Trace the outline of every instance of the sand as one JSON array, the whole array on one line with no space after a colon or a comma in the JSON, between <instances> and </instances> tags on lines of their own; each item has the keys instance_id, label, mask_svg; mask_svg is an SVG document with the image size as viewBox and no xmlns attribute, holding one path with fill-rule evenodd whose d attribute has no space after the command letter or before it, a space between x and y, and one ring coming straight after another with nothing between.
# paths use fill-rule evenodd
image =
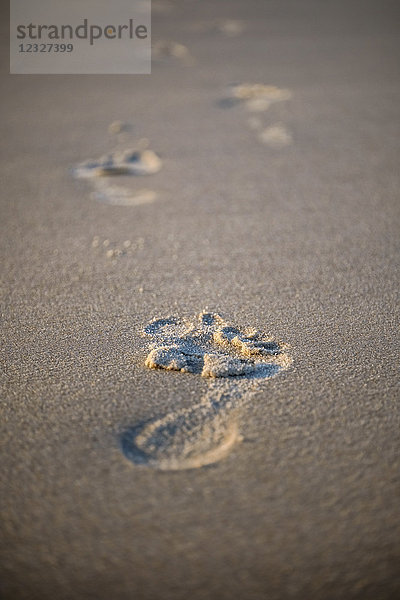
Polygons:
<instances>
[{"instance_id":1,"label":"sand","mask_svg":"<svg viewBox=\"0 0 400 600\"><path fill-rule=\"evenodd\" d=\"M390 2L264 2L156 1L153 16L153 38L160 41L151 76L8 76L7 18L2 19L1 287L2 291L1 406L1 595L8 600L82 599L193 600L387 599L399 596L399 406L398 349L399 180L397 167L399 108L397 6ZM231 386L223 379L146 367L150 339L142 333L147 324L171 316L191 322L205 308L242 331L252 327L288 344L292 365L256 387L245 406L205 418L197 410L212 383ZM148 176L122 172L78 180L72 170L87 160L131 149L153 151L163 166ZM227 96L233 84L289 90L286 99L255 107ZM176 460L176 447L184 447L198 424L202 433L186 456L188 468L159 469L160 462ZM191 426L178 428L171 447L168 427L164 454L159 453L162 420L169 414ZM139 432L141 426L142 464L132 446ZM190 464L201 454L203 465Z\"/></svg>"}]
</instances>

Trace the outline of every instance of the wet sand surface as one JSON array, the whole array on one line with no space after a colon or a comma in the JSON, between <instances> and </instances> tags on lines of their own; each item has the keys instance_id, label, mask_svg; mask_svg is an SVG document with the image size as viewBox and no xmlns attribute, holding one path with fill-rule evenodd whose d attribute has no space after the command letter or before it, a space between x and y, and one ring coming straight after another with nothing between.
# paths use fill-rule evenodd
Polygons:
<instances>
[{"instance_id":1,"label":"wet sand surface","mask_svg":"<svg viewBox=\"0 0 400 600\"><path fill-rule=\"evenodd\" d=\"M399 208L399 80L398 9L393 2L227 2L153 2L153 41L157 44L151 76L9 76L6 50L2 50L1 235L1 508L2 514L0 594L8 600L79 599L196 600L387 599L399 596L399 341L398 328ZM143 329L157 318L190 319L207 309L243 330L251 326L289 344L292 364L256 389L224 440L235 441L217 462L194 469L160 470L132 461L123 446L127 430L172 412L190 410L206 394L208 381L194 373L145 367L150 348ZM86 179L74 177L74 169L85 161L132 148L160 166L148 175L133 175L125 168ZM239 87L230 84L265 85L290 93ZM109 125L118 120L131 124L128 132ZM8 21L2 18L3 39L7 38Z\"/></svg>"}]
</instances>

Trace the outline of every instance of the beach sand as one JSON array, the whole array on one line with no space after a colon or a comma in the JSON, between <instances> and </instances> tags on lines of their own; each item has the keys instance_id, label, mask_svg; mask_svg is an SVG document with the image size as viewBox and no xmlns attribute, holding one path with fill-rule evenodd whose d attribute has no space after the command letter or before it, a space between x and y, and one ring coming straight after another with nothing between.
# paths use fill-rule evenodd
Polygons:
<instances>
[{"instance_id":1,"label":"beach sand","mask_svg":"<svg viewBox=\"0 0 400 600\"><path fill-rule=\"evenodd\" d=\"M150 76L8 76L8 17L2 18L1 181L1 478L0 595L7 600L88 599L183 600L388 599L400 596L399 441L399 337L398 333L399 209L399 51L396 3L390 2L195 1L154 0L152 34L157 47ZM191 319L206 309L241 329L254 328L288 344L291 364L254 390L219 440L224 448L209 465L172 470L137 462L124 449L125 435L139 424L193 408L208 390L207 377L145 366L150 346L143 329L156 318ZM147 175L101 173L90 179L77 178L74 169L86 161L128 149L143 153L157 168Z\"/></svg>"}]
</instances>

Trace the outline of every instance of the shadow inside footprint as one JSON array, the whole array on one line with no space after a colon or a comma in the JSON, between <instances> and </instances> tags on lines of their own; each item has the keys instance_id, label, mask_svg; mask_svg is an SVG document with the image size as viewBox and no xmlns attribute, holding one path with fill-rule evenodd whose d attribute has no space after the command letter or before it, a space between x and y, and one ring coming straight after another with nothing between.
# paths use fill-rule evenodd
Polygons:
<instances>
[{"instance_id":1,"label":"shadow inside footprint","mask_svg":"<svg viewBox=\"0 0 400 600\"><path fill-rule=\"evenodd\" d=\"M145 452L138 447L135 443L135 439L140 433L146 423L144 422L138 424L131 428L125 431L121 436L120 442L122 451L126 457L134 463L138 465L145 465L148 461L148 457Z\"/></svg>"},{"instance_id":2,"label":"shadow inside footprint","mask_svg":"<svg viewBox=\"0 0 400 600\"><path fill-rule=\"evenodd\" d=\"M238 99L236 98L224 97L226 98L219 99L217 102L217 106L222 109L229 109L240 104L242 102Z\"/></svg>"}]
</instances>

